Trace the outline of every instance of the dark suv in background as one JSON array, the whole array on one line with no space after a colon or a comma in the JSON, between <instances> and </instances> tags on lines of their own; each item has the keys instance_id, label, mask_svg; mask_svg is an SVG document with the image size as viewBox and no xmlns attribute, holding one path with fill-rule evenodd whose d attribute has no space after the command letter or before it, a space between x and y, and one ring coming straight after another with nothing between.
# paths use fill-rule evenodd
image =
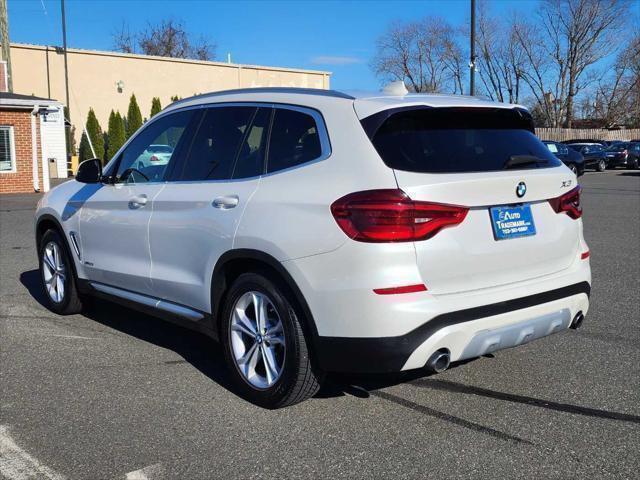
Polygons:
<instances>
[{"instance_id":1,"label":"dark suv in background","mask_svg":"<svg viewBox=\"0 0 640 480\"><path fill-rule=\"evenodd\" d=\"M578 176L583 175L585 166L584 163L584 159L582 154L562 143L545 140L543 142L549 150L552 153L574 172Z\"/></svg>"},{"instance_id":2,"label":"dark suv in background","mask_svg":"<svg viewBox=\"0 0 640 480\"><path fill-rule=\"evenodd\" d=\"M636 169L639 167L640 159L640 143L630 142L622 142L611 145L607 148L605 153L606 155L609 168L614 168L620 166L625 166L629 169Z\"/></svg>"},{"instance_id":3,"label":"dark suv in background","mask_svg":"<svg viewBox=\"0 0 640 480\"><path fill-rule=\"evenodd\" d=\"M606 152L602 145L595 143L583 143L572 143L567 146L583 155L585 168L594 168L600 172L604 172L608 165Z\"/></svg>"}]
</instances>

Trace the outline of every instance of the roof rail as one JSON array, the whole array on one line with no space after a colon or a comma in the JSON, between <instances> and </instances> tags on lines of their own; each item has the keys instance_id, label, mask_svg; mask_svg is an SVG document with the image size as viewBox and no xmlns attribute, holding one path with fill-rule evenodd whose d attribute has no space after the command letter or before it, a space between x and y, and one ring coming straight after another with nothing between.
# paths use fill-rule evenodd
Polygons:
<instances>
[{"instance_id":1,"label":"roof rail","mask_svg":"<svg viewBox=\"0 0 640 480\"><path fill-rule=\"evenodd\" d=\"M287 87L256 87L254 88L249 88L235 89L219 91L196 95L173 102L168 106L173 106L197 99L208 97L215 97L234 94L257 93L276 93L295 94L314 95L341 98L351 100L356 98L345 93L334 90L319 89L311 88Z\"/></svg>"}]
</instances>

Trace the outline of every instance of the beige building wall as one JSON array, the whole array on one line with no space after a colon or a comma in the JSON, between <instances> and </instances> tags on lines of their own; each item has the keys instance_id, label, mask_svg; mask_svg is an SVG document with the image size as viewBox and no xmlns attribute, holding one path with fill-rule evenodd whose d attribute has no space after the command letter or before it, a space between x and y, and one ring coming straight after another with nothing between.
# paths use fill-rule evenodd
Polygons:
<instances>
[{"instance_id":1,"label":"beige building wall","mask_svg":"<svg viewBox=\"0 0 640 480\"><path fill-rule=\"evenodd\" d=\"M71 120L76 127L76 142L80 142L81 124L86 118L89 108L93 108L103 129L107 128L109 113L113 109L126 114L131 94L135 93L144 119L149 117L152 97L159 97L163 107L169 104L172 96L186 97L207 92L238 88L270 86L285 86L329 89L330 72L199 61L118 53L114 52L68 49L68 60ZM13 43L11 47L14 92L55 99L65 104L64 57L61 50L50 47ZM118 89L119 82L123 86L122 91Z\"/></svg>"}]
</instances>

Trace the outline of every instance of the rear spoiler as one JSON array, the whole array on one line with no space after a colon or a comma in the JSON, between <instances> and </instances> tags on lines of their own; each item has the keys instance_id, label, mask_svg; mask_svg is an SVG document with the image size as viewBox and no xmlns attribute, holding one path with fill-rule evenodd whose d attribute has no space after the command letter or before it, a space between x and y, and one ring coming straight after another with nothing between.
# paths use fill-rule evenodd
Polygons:
<instances>
[{"instance_id":1,"label":"rear spoiler","mask_svg":"<svg viewBox=\"0 0 640 480\"><path fill-rule=\"evenodd\" d=\"M382 125L392 117L402 114L420 115L420 121L424 124L425 128L442 129L482 128L523 129L536 133L532 116L526 109L518 107L512 108L478 107L433 107L425 105L414 105L384 110L361 120L362 125L369 138L373 138ZM426 112L434 114L430 115Z\"/></svg>"}]
</instances>

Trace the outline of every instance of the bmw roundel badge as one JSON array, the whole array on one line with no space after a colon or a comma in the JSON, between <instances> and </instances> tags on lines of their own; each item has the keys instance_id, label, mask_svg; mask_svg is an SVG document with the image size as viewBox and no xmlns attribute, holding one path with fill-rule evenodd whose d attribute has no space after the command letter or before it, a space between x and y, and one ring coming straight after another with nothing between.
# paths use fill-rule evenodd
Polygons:
<instances>
[{"instance_id":1,"label":"bmw roundel badge","mask_svg":"<svg viewBox=\"0 0 640 480\"><path fill-rule=\"evenodd\" d=\"M527 188L525 183L523 182L521 182L517 185L516 190L516 194L518 198L522 198L526 193Z\"/></svg>"}]
</instances>

